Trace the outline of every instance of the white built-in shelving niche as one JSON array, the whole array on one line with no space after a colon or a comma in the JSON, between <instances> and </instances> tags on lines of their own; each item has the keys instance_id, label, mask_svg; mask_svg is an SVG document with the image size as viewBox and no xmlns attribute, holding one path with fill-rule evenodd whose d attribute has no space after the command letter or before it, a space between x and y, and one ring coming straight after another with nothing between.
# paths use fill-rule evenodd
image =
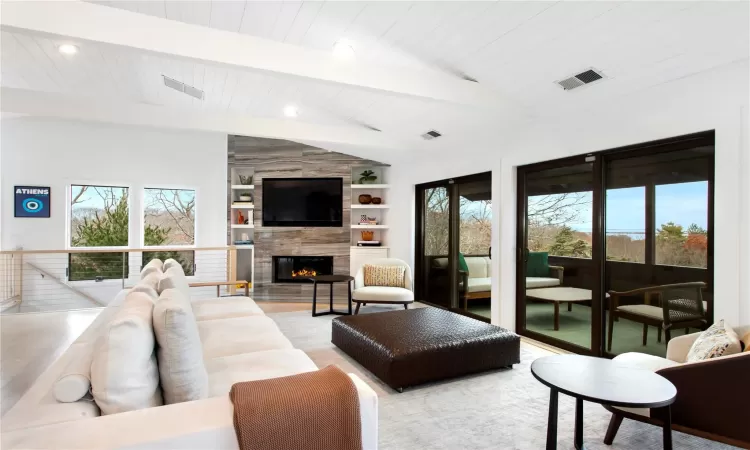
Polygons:
<instances>
[{"instance_id":1,"label":"white built-in shelving niche","mask_svg":"<svg viewBox=\"0 0 750 450\"><path fill-rule=\"evenodd\" d=\"M390 186L387 182L387 167L352 167L351 202L351 246L356 247L358 241L362 240L361 231L374 231L373 240L379 240L385 248L387 241L389 201L389 190ZM369 195L373 197L378 197L382 200L380 204L360 204L359 199L360 195ZM377 179L369 182L360 182L361 174L366 170L372 170ZM377 225L359 224L362 216L377 219Z\"/></svg>"}]
</instances>

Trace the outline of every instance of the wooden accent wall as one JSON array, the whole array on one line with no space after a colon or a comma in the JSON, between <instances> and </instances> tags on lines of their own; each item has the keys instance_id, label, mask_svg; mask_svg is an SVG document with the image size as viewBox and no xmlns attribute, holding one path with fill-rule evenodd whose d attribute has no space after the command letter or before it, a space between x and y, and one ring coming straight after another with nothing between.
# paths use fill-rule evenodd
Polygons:
<instances>
[{"instance_id":1,"label":"wooden accent wall","mask_svg":"<svg viewBox=\"0 0 750 450\"><path fill-rule=\"evenodd\" d=\"M229 135L228 143L228 175L232 168L254 168L254 199L255 209L253 213L255 253L255 283L253 297L259 300L290 301L312 301L312 284L285 284L272 282L272 256L333 256L334 274L349 274L350 269L351 223L351 175L353 167L386 166L381 163L314 147L290 141ZM262 222L262 204L263 200L262 179L267 178L306 177L343 177L343 227L263 227ZM340 283L335 286L334 296L338 299L346 298L346 285ZM320 286L318 296L323 310L329 294L326 286ZM231 212L228 208L228 225L231 221Z\"/></svg>"}]
</instances>

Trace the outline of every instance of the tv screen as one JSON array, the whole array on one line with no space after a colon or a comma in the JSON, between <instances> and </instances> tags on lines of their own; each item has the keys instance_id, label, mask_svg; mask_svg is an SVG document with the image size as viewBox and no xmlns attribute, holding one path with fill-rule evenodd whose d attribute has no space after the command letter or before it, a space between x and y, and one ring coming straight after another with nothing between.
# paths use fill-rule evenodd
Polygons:
<instances>
[{"instance_id":1,"label":"tv screen","mask_svg":"<svg viewBox=\"0 0 750 450\"><path fill-rule=\"evenodd\" d=\"M343 191L343 178L263 178L262 183L262 221L264 226L315 227L342 227Z\"/></svg>"}]
</instances>

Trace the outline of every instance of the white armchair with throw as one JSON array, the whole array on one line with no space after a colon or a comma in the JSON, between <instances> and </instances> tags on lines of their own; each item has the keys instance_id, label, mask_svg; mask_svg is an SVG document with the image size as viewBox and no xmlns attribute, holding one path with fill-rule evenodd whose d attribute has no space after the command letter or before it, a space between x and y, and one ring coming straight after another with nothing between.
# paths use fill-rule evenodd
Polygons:
<instances>
[{"instance_id":1,"label":"white armchair with throw","mask_svg":"<svg viewBox=\"0 0 750 450\"><path fill-rule=\"evenodd\" d=\"M414 302L414 295L412 289L412 274L409 266L404 260L389 258L373 259L359 268L355 277L352 299L356 304L355 314L358 314L360 307L365 306L369 303L376 304L402 304L406 310L409 304Z\"/></svg>"}]
</instances>

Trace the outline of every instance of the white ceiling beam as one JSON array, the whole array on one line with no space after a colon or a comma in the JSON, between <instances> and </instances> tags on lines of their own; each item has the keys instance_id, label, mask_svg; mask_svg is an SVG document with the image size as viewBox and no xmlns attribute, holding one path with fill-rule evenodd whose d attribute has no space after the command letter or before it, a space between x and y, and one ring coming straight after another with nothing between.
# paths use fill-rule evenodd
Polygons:
<instances>
[{"instance_id":1,"label":"white ceiling beam","mask_svg":"<svg viewBox=\"0 0 750 450\"><path fill-rule=\"evenodd\" d=\"M397 150L401 150L411 147L408 143L394 139L385 133L362 128L320 125L291 120L260 118L228 112L215 112L173 108L144 104L123 103L109 99L95 99L77 96L73 97L61 94L2 87L0 91L0 108L3 114L22 114L105 123L211 132L310 142L337 144L351 146Z\"/></svg>"},{"instance_id":2,"label":"white ceiling beam","mask_svg":"<svg viewBox=\"0 0 750 450\"><path fill-rule=\"evenodd\" d=\"M309 49L242 34L213 29L131 12L100 5L76 1L3 1L1 5L0 24L4 30L38 33L80 41L98 42L207 63L223 65L271 74L332 83L386 93L485 108L510 107L507 99L479 84L432 70L418 71L372 64L360 61L339 61L329 52Z\"/></svg>"}]
</instances>

